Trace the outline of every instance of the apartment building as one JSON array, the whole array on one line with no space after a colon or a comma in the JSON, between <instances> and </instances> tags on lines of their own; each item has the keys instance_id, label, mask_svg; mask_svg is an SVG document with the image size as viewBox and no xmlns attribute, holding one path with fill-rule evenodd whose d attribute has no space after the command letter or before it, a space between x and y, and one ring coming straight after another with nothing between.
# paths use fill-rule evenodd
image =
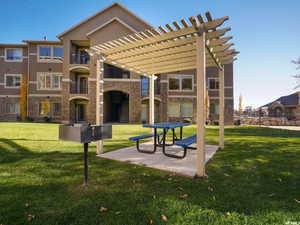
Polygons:
<instances>
[{"instance_id":1,"label":"apartment building","mask_svg":"<svg viewBox=\"0 0 300 225\"><path fill-rule=\"evenodd\" d=\"M0 121L13 121L19 119L20 115L35 121L49 120L66 123L75 122L84 122L95 123L96 115L96 65L94 56L90 56L87 51L91 46L115 39L131 33L151 28L151 25L118 3L114 3L62 33L58 35L59 41L52 41L42 40L38 41L30 40L24 41L24 44L0 44ZM104 122L111 123L139 123L148 121L149 95L149 80L141 75L104 63L104 100L103 104ZM175 72L161 76L158 74L155 83L155 118L156 122L187 120L195 121L196 109L195 70ZM214 121L218 120L219 91L218 70L212 67L207 69L207 84L209 100L209 120ZM225 68L225 124L232 124L233 120L233 64L227 64Z\"/></svg>"}]
</instances>

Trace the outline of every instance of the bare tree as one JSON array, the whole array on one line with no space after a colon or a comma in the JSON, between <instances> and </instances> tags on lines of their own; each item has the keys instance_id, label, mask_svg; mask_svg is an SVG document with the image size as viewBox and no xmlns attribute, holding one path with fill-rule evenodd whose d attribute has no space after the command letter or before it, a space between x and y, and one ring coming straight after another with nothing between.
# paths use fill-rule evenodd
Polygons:
<instances>
[{"instance_id":1,"label":"bare tree","mask_svg":"<svg viewBox=\"0 0 300 225\"><path fill-rule=\"evenodd\" d=\"M297 84L295 88L295 89L300 88L300 73L298 73L292 76L296 79ZM300 70L300 57L296 60L292 60L292 64L293 63L297 66L296 69L296 70Z\"/></svg>"}]
</instances>

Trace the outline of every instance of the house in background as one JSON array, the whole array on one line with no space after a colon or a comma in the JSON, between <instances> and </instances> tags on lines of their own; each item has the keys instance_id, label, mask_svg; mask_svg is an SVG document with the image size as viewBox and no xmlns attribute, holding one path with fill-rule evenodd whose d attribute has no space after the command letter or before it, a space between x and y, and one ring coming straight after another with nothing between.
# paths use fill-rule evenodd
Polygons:
<instances>
[{"instance_id":1,"label":"house in background","mask_svg":"<svg viewBox=\"0 0 300 225\"><path fill-rule=\"evenodd\" d=\"M300 120L300 92L296 92L290 95L284 96L283 96L279 98L274 101L263 106L261 107L267 110L269 118L270 117L285 117L290 120Z\"/></svg>"},{"instance_id":2,"label":"house in background","mask_svg":"<svg viewBox=\"0 0 300 225\"><path fill-rule=\"evenodd\" d=\"M96 73L95 58L87 54L87 50L92 46L136 32L151 28L149 24L119 3L114 3L62 33L58 35L59 41L50 41L44 40L36 41L30 40L18 45L6 44L0 44L0 121L16 120L20 110L20 99L24 97L20 91L21 85L26 84L26 116L40 122L44 118L50 118L54 121L66 123L73 122L84 122L95 123L96 115ZM139 123L148 121L149 101L149 79L140 75L109 64L104 64L104 100L103 105L105 123ZM196 70L176 71L164 76L157 75L155 82L155 122L174 121L189 119L195 122L196 116ZM209 119L214 122L219 120L219 92L218 69L210 66L207 70L207 84L210 107ZM233 124L233 63L225 65L225 124ZM28 82L21 82L25 78Z\"/></svg>"}]
</instances>

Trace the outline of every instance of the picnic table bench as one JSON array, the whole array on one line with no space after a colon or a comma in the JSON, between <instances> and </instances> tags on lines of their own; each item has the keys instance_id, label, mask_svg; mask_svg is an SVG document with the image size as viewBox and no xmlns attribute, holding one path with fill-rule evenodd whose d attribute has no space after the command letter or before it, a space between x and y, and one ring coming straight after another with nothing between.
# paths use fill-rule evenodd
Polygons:
<instances>
[{"instance_id":1,"label":"picnic table bench","mask_svg":"<svg viewBox=\"0 0 300 225\"><path fill-rule=\"evenodd\" d=\"M180 158L185 158L185 157L187 153L187 149L192 149L194 150L198 148L194 147L189 146L193 144L196 143L196 135L194 135L189 137L188 137L181 140L175 142L175 145L182 147L184 150L183 155L181 156L176 155L172 155L171 157Z\"/></svg>"},{"instance_id":2,"label":"picnic table bench","mask_svg":"<svg viewBox=\"0 0 300 225\"><path fill-rule=\"evenodd\" d=\"M131 137L128 139L131 141L136 141L136 146L138 151L144 153L152 154L156 152L156 144L154 144L154 149L151 151L141 149L139 144L141 140L149 138L155 137L155 142L157 141L156 138L156 137L158 138L158 142L159 142L159 138L162 134L163 136L163 132L158 132L160 133L155 132L152 134L148 134L142 135Z\"/></svg>"}]
</instances>

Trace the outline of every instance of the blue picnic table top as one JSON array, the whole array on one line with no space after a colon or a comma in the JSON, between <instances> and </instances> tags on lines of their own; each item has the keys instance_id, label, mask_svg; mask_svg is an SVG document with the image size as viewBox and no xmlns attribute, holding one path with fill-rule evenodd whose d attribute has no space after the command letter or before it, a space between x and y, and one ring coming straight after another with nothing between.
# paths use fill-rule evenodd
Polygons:
<instances>
[{"instance_id":1,"label":"blue picnic table top","mask_svg":"<svg viewBox=\"0 0 300 225\"><path fill-rule=\"evenodd\" d=\"M143 124L143 127L149 128L153 128L168 129L172 129L180 127L188 126L192 124L191 123L177 122L166 122L164 123L147 124Z\"/></svg>"}]
</instances>

